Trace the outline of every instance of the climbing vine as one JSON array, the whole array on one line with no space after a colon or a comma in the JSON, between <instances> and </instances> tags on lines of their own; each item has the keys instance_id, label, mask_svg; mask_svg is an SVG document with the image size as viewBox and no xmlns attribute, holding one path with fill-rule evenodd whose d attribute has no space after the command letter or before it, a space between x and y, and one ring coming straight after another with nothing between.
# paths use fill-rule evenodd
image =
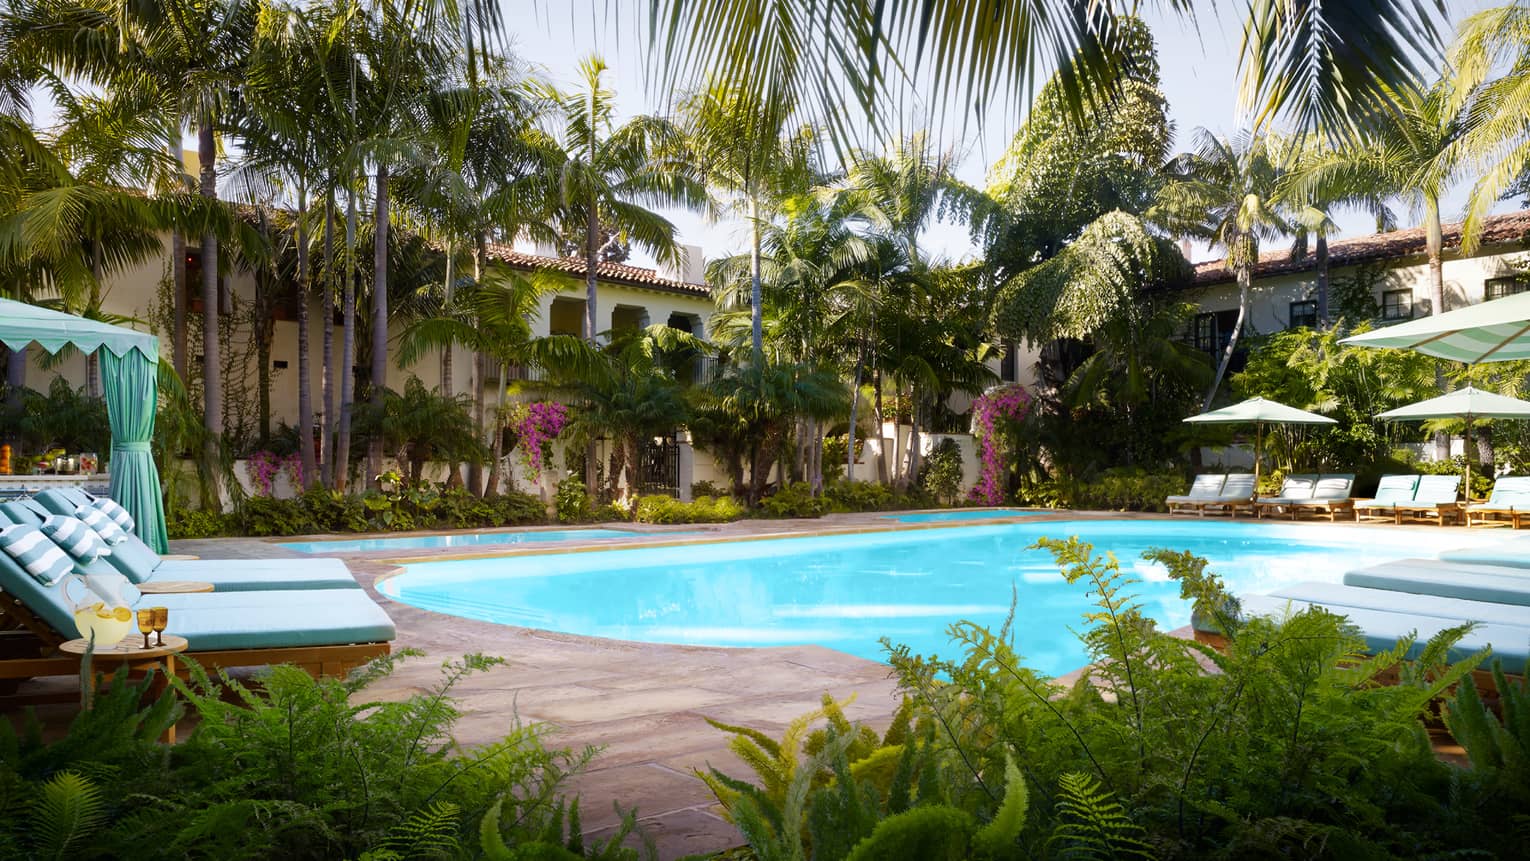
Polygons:
<instances>
[{"instance_id":1,"label":"climbing vine","mask_svg":"<svg viewBox=\"0 0 1530 861\"><path fill-rule=\"evenodd\" d=\"M550 402L534 402L517 406L510 417L510 425L516 435L523 462L528 470L532 481L539 481L545 459L550 456L550 445L568 424L568 408L564 403Z\"/></svg>"},{"instance_id":2,"label":"climbing vine","mask_svg":"<svg viewBox=\"0 0 1530 861\"><path fill-rule=\"evenodd\" d=\"M1004 498L1003 477L1005 466L1001 429L1002 422L1019 422L1030 412L1032 398L1024 387L1016 384L996 387L986 392L973 405L973 434L977 438L981 463L979 479L969 494L969 499L987 505L1001 504Z\"/></svg>"}]
</instances>

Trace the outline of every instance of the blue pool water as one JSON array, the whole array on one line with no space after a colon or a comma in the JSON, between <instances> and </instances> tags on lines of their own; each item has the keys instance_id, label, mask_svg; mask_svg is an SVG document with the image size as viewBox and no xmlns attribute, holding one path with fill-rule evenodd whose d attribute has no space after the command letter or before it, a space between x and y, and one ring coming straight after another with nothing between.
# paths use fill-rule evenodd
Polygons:
<instances>
[{"instance_id":1,"label":"blue pool water","mask_svg":"<svg viewBox=\"0 0 1530 861\"><path fill-rule=\"evenodd\" d=\"M412 536L279 543L279 546L305 553L337 553L391 550L491 546L578 540L598 540L629 537L645 534L631 531L592 528L592 529L526 531L519 532Z\"/></svg>"},{"instance_id":2,"label":"blue pool water","mask_svg":"<svg viewBox=\"0 0 1530 861\"><path fill-rule=\"evenodd\" d=\"M1433 555L1445 548L1490 542L1490 536L1381 527L1159 520L1097 520L1007 524L746 541L409 564L403 573L379 585L386 595L417 607L474 619L586 635L651 642L741 646L818 644L875 660L885 659L877 638L886 636L921 653L956 654L944 631L950 623L964 619L998 627L1010 609L1012 589L1017 596L1016 647L1034 668L1058 675L1084 665L1084 653L1070 628L1081 628L1081 615L1093 605L1084 585L1067 585L1046 551L1026 549L1039 538L1078 536L1116 554L1122 566L1142 582L1130 586L1149 614L1168 630L1187 625L1191 609L1162 569L1139 558L1150 547L1184 548L1207 557L1235 592L1267 592L1295 582L1316 579L1337 582L1347 569L1392 559Z\"/></svg>"},{"instance_id":3,"label":"blue pool water","mask_svg":"<svg viewBox=\"0 0 1530 861\"><path fill-rule=\"evenodd\" d=\"M975 510L962 510L884 515L882 519L892 520L902 523L933 523L981 521L1004 518L1031 516L1051 512L1020 510L1022 509L977 509Z\"/></svg>"}]
</instances>

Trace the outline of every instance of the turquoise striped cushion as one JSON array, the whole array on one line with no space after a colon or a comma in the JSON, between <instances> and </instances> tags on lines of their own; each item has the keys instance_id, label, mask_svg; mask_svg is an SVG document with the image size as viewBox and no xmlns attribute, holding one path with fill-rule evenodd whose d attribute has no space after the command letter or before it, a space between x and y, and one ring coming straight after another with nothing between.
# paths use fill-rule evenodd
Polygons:
<instances>
[{"instance_id":1,"label":"turquoise striped cushion","mask_svg":"<svg viewBox=\"0 0 1530 861\"><path fill-rule=\"evenodd\" d=\"M99 510L112 520L120 528L126 531L133 531L135 524L133 518L123 507L111 499L103 497L93 498L91 503L93 507Z\"/></svg>"},{"instance_id":2,"label":"turquoise striped cushion","mask_svg":"<svg viewBox=\"0 0 1530 861\"><path fill-rule=\"evenodd\" d=\"M27 524L16 524L0 528L0 547L18 563L26 572L45 586L52 586L73 569L73 563L66 553L43 534L37 527Z\"/></svg>"},{"instance_id":3,"label":"turquoise striped cushion","mask_svg":"<svg viewBox=\"0 0 1530 861\"><path fill-rule=\"evenodd\" d=\"M82 521L93 530L109 545L115 545L127 540L127 533L103 511L89 506L77 506L75 510L76 517Z\"/></svg>"},{"instance_id":4,"label":"turquoise striped cushion","mask_svg":"<svg viewBox=\"0 0 1530 861\"><path fill-rule=\"evenodd\" d=\"M82 521L72 516L51 515L44 519L41 528L43 533L53 540L61 549L81 565L87 565L103 555L110 555L110 550L100 536Z\"/></svg>"}]
</instances>

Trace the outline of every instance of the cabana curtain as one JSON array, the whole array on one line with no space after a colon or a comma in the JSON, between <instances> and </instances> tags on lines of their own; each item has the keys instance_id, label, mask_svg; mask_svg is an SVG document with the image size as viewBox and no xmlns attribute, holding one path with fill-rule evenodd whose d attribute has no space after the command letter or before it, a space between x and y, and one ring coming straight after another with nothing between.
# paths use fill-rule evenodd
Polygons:
<instances>
[{"instance_id":1,"label":"cabana curtain","mask_svg":"<svg viewBox=\"0 0 1530 861\"><path fill-rule=\"evenodd\" d=\"M98 352L112 439L109 466L111 496L133 516L137 536L160 554L168 551L160 483L150 447L157 407L158 342L153 335L11 300L0 299L0 343L16 351L34 343L53 354L69 344L85 353Z\"/></svg>"}]
</instances>

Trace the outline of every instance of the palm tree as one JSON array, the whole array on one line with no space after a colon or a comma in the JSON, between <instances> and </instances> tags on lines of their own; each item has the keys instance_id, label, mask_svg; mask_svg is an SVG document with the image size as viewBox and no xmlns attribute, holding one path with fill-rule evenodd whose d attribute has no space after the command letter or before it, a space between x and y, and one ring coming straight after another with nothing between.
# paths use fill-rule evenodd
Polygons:
<instances>
[{"instance_id":1,"label":"palm tree","mask_svg":"<svg viewBox=\"0 0 1530 861\"><path fill-rule=\"evenodd\" d=\"M554 131L562 150L562 161L555 167L560 196L557 211L565 231L580 236L580 252L586 268L585 338L593 342L601 329L597 312L598 270L602 254L602 231L623 235L665 262L681 263L674 224L645 207L671 205L700 206L705 202L704 186L697 180L680 130L666 119L638 115L620 126L614 126L614 93L604 88L601 80L607 66L599 57L590 56L579 63L583 86L579 92L564 92L550 86L542 86L542 94L552 105L560 126Z\"/></svg>"},{"instance_id":2,"label":"palm tree","mask_svg":"<svg viewBox=\"0 0 1530 861\"><path fill-rule=\"evenodd\" d=\"M783 133L790 114L790 105L759 101L749 93L710 86L690 98L681 107L688 137L705 182L733 198L731 209L743 211L748 219L751 238L750 265L751 355L756 363L763 360L762 236L765 224L787 192L799 192L818 175L815 132L805 126L788 135Z\"/></svg>"},{"instance_id":3,"label":"palm tree","mask_svg":"<svg viewBox=\"0 0 1530 861\"><path fill-rule=\"evenodd\" d=\"M1478 12L1462 23L1449 53L1449 67L1456 70L1450 84L1460 100L1469 101L1465 132L1453 146L1450 161L1471 165L1471 174L1475 176L1462 230L1462 250L1470 251L1478 243L1483 220L1496 202L1514 191L1516 183L1524 184L1530 162L1530 58L1530 7L1518 2Z\"/></svg>"},{"instance_id":4,"label":"palm tree","mask_svg":"<svg viewBox=\"0 0 1530 861\"><path fill-rule=\"evenodd\" d=\"M1203 401L1203 409L1209 409L1235 353L1247 319L1254 270L1258 263L1260 242L1290 233L1290 224L1278 208L1277 197L1283 155L1278 142L1264 135L1241 132L1229 140L1201 128L1195 135L1195 150L1176 156L1167 167L1172 177L1160 191L1158 202L1148 214L1172 234L1206 239L1224 251L1226 264L1235 275L1239 291L1238 315Z\"/></svg>"},{"instance_id":5,"label":"palm tree","mask_svg":"<svg viewBox=\"0 0 1530 861\"><path fill-rule=\"evenodd\" d=\"M960 115L970 105L1015 109L1046 59L1075 58L1049 64L1067 69L1062 81L1069 105L1079 114L1108 100L1123 65L1118 17L1136 13L1140 4L1069 3L1029 0L1004 4L859 0L826 4L809 0L738 2L734 0L653 0L649 48L660 71L657 86L664 91L682 90L704 81L748 94L755 101L796 104L843 142L858 131L867 117L875 127L886 121L884 93L914 80L928 82L927 98L892 99L943 115L953 107ZM1240 107L1253 110L1262 120L1281 113L1302 127L1356 133L1354 118L1387 106L1391 90L1401 89L1440 59L1445 2L1295 3L1246 0ZM1158 0L1154 8L1194 17L1194 5L1176 0Z\"/></svg>"}]
</instances>

